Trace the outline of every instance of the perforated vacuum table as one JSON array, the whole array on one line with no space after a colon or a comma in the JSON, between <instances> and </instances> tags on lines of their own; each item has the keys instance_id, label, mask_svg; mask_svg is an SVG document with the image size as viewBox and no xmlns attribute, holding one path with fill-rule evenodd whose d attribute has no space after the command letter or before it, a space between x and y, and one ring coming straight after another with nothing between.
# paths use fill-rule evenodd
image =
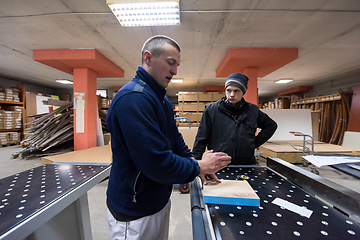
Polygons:
<instances>
[{"instance_id":1,"label":"perforated vacuum table","mask_svg":"<svg viewBox=\"0 0 360 240\"><path fill-rule=\"evenodd\" d=\"M105 165L57 164L45 165L22 172L0 180L0 239L22 239L26 238L35 239L91 239L91 230L89 216L87 197L87 191L109 175L110 167L109 163Z\"/></svg>"},{"instance_id":2,"label":"perforated vacuum table","mask_svg":"<svg viewBox=\"0 0 360 240\"><path fill-rule=\"evenodd\" d=\"M284 171L284 166L278 165L281 161L275 161L274 169L285 172L286 178L268 167L246 167L232 166L218 172L217 175L219 179L235 180L240 175L245 175L249 177L248 181L259 197L261 202L259 207L236 206L217 204L203 204L201 186L198 180L191 183L191 191L193 230L193 235L195 240L206 239L287 239L360 239L360 224L358 223L360 195L350 190L344 194L345 189L338 186L324 187L321 191L329 192L324 199L339 198L328 204L314 197L315 193L320 197L320 192L316 190L311 192L311 188L320 188L314 181L330 184L317 175L309 173L311 177L317 178L310 180L305 180L309 175L301 177L293 172L297 167ZM280 198L313 211L309 218L288 210L272 203L275 198ZM346 211L357 206L358 211L349 213L355 218L350 218L338 210ZM342 209L336 202L340 200L345 205L349 205ZM304 183L307 187L300 188L299 181ZM343 198L353 198L343 202ZM292 183L291 175L296 178ZM332 204L336 204L334 209Z\"/></svg>"}]
</instances>

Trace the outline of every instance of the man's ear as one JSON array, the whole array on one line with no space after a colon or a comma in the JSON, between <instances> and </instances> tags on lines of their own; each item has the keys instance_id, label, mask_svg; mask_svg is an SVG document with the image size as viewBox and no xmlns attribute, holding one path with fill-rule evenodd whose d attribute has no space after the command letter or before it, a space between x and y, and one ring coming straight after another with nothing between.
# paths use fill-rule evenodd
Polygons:
<instances>
[{"instance_id":1,"label":"man's ear","mask_svg":"<svg viewBox=\"0 0 360 240\"><path fill-rule=\"evenodd\" d=\"M147 66L151 66L151 61L153 56L152 56L151 52L147 51L145 51L143 55L144 62Z\"/></svg>"}]
</instances>

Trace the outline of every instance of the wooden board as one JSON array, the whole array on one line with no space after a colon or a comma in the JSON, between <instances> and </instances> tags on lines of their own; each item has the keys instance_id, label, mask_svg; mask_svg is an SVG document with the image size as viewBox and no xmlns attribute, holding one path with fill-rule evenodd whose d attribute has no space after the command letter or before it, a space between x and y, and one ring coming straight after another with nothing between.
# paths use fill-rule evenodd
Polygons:
<instances>
[{"instance_id":1,"label":"wooden board","mask_svg":"<svg viewBox=\"0 0 360 240\"><path fill-rule=\"evenodd\" d=\"M298 136L294 136L294 135L288 132L292 131L301 132L305 134L313 136L316 135L312 132L311 109L260 109L270 117L277 123L278 127L276 131L270 140L298 140L299 138Z\"/></svg>"},{"instance_id":2,"label":"wooden board","mask_svg":"<svg viewBox=\"0 0 360 240\"><path fill-rule=\"evenodd\" d=\"M96 147L83 150L75 151L63 154L56 155L44 157L41 158L41 163L42 165L55 163L111 163L112 161L112 156L111 145L106 145L104 146Z\"/></svg>"},{"instance_id":3,"label":"wooden board","mask_svg":"<svg viewBox=\"0 0 360 240\"><path fill-rule=\"evenodd\" d=\"M358 150L359 152L360 150L360 132L354 132L346 131L344 135L344 139L342 145L342 146L346 147L350 147Z\"/></svg>"},{"instance_id":4,"label":"wooden board","mask_svg":"<svg viewBox=\"0 0 360 240\"><path fill-rule=\"evenodd\" d=\"M295 144L298 149L302 149L302 142L297 143L285 144L265 144L259 147L259 150L262 151L262 156L265 157L279 158L288 162L293 163L302 163L302 157L303 153L302 150L297 150L292 147L291 144ZM318 143L314 144L314 152L319 154L323 153L342 154L359 155L360 151L356 149L351 148L338 145L323 143ZM305 145L311 149L311 145Z\"/></svg>"},{"instance_id":5,"label":"wooden board","mask_svg":"<svg viewBox=\"0 0 360 240\"><path fill-rule=\"evenodd\" d=\"M182 135L186 144L190 150L194 147L193 146L198 129L198 127L186 128L188 127L178 127L179 131Z\"/></svg>"},{"instance_id":6,"label":"wooden board","mask_svg":"<svg viewBox=\"0 0 360 240\"><path fill-rule=\"evenodd\" d=\"M260 199L254 191L248 182L243 180L220 180L223 182L219 183L212 181L208 181L208 185L204 185L204 203L219 204L233 205L246 206L260 206Z\"/></svg>"},{"instance_id":7,"label":"wooden board","mask_svg":"<svg viewBox=\"0 0 360 240\"><path fill-rule=\"evenodd\" d=\"M303 144L303 140L272 140L267 142L263 145L273 144L278 145L288 145L292 144L297 145L301 145ZM311 140L307 138L306 137L306 142L307 142L306 146L311 146ZM314 141L314 144L326 144L326 143L318 141Z\"/></svg>"}]
</instances>

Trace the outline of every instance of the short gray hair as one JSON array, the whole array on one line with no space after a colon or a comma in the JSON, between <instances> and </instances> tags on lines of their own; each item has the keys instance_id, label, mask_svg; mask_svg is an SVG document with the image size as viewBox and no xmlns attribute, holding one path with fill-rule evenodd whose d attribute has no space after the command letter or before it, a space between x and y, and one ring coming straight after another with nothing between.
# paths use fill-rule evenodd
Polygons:
<instances>
[{"instance_id":1,"label":"short gray hair","mask_svg":"<svg viewBox=\"0 0 360 240\"><path fill-rule=\"evenodd\" d=\"M144 64L144 61L143 56L145 51L147 51L151 52L154 57L156 58L160 56L164 51L164 48L163 48L166 43L171 45L175 47L179 52L181 51L180 46L175 40L169 37L162 35L155 35L157 36L150 37L144 44L142 48L141 53L142 64Z\"/></svg>"}]
</instances>

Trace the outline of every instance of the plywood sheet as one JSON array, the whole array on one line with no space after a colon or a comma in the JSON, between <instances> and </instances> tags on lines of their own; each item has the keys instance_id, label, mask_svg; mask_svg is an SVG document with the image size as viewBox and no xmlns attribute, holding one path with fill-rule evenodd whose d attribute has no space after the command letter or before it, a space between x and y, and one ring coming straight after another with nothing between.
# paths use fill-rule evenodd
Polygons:
<instances>
[{"instance_id":1,"label":"plywood sheet","mask_svg":"<svg viewBox=\"0 0 360 240\"><path fill-rule=\"evenodd\" d=\"M267 143L259 147L259 150L262 151L262 156L265 157L279 158L288 162L293 163L302 163L302 158L303 154L302 149L302 143L298 142L292 142L290 145L280 141L276 143L280 143L282 144L271 143ZM357 149L331 144L319 142L319 143L314 144L314 149L315 153L324 154L324 153L337 154L342 154L359 155L360 153ZM294 149L291 144L295 145L298 150ZM305 145L311 149L311 145Z\"/></svg>"},{"instance_id":2,"label":"plywood sheet","mask_svg":"<svg viewBox=\"0 0 360 240\"><path fill-rule=\"evenodd\" d=\"M41 163L42 165L55 163L111 163L112 161L112 156L111 145L106 145L104 146L96 147L83 150L80 150L58 155L42 157L41 159Z\"/></svg>"},{"instance_id":3,"label":"plywood sheet","mask_svg":"<svg viewBox=\"0 0 360 240\"><path fill-rule=\"evenodd\" d=\"M278 124L278 128L274 134L269 140L299 140L299 137L289 133L291 131L301 132L305 134L313 136L312 128L311 113L311 109L260 109L265 113L274 120Z\"/></svg>"},{"instance_id":4,"label":"plywood sheet","mask_svg":"<svg viewBox=\"0 0 360 240\"><path fill-rule=\"evenodd\" d=\"M303 144L303 140L269 140L269 141L265 143L265 145L270 144L281 145L288 144L286 145L292 144L297 145L301 145ZM310 145L311 147L311 140L307 138L306 141L306 145L308 146ZM314 144L325 144L324 142L318 141L314 141ZM302 137L297 137L302 139L304 138Z\"/></svg>"},{"instance_id":5,"label":"plywood sheet","mask_svg":"<svg viewBox=\"0 0 360 240\"><path fill-rule=\"evenodd\" d=\"M182 135L184 139L186 145L188 145L188 148L191 149L193 148L193 146L198 129L198 127L187 128L185 127L179 127L179 131Z\"/></svg>"},{"instance_id":6,"label":"plywood sheet","mask_svg":"<svg viewBox=\"0 0 360 240\"><path fill-rule=\"evenodd\" d=\"M235 205L246 206L260 206L260 199L254 191L248 182L243 180L222 180L222 182L218 183L214 181L208 181L208 185L204 185L204 203L221 204Z\"/></svg>"},{"instance_id":7,"label":"plywood sheet","mask_svg":"<svg viewBox=\"0 0 360 240\"><path fill-rule=\"evenodd\" d=\"M358 150L359 152L360 150L360 132L354 132L346 131L344 135L344 139L342 145L342 146L346 147L350 147Z\"/></svg>"}]
</instances>

